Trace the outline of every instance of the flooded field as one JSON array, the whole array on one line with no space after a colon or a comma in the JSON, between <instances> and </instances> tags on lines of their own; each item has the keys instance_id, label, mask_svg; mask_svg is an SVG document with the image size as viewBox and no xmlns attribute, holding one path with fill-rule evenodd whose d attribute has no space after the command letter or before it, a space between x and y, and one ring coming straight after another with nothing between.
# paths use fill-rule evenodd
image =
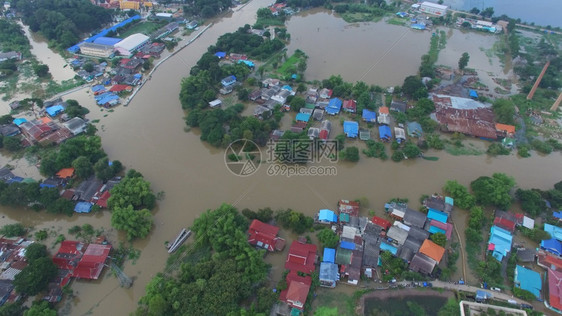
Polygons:
<instances>
[{"instance_id":1,"label":"flooded field","mask_svg":"<svg viewBox=\"0 0 562 316\"><path fill-rule=\"evenodd\" d=\"M375 23L370 22L349 24L330 11L322 10L301 13L291 17L287 23L287 29L291 36L291 42L287 52L292 53L297 49L304 51L309 57L305 74L306 80L322 80L334 75L340 74L344 80L352 82L360 81L385 87L390 86L401 85L405 77L416 74L423 54L426 54L429 48L431 33L418 31L404 27L388 24L383 21Z\"/></svg>"},{"instance_id":2,"label":"flooded field","mask_svg":"<svg viewBox=\"0 0 562 316\"><path fill-rule=\"evenodd\" d=\"M191 225L194 219L207 209L216 208L222 203L230 203L238 207L255 209L268 206L273 209L290 208L312 215L322 208L335 208L337 201L342 198L352 199L366 197L371 205L362 209L362 215L368 215L368 208L382 215L384 202L394 197L407 197L414 208L418 207L418 197L440 191L446 180L455 179L465 185L479 176L502 172L512 175L521 187L548 189L561 179L561 156L558 152L545 157L534 156L530 159L520 159L512 155L493 159L485 156L451 156L443 152L429 152L428 156L440 156L439 161L414 160L398 163L364 158L355 164L337 163L337 176L314 176L302 177L268 176L265 164L254 175L244 178L233 175L225 166L223 151L208 146L200 141L197 131L185 132L184 114L178 99L181 80L204 52L222 34L233 31L247 23L252 24L258 8L268 5L271 1L255 0L241 10L219 20L193 44L189 46L161 66L127 107L117 107L114 112L102 111L93 104L93 99L84 90L64 97L68 99L76 99L91 110L90 118L101 120L97 124L104 149L112 159L118 159L128 168L134 168L143 173L155 192L164 191L165 197L154 212L154 227L150 236L144 240L135 242L134 247L142 251L140 259L134 264L128 261L123 272L136 279L132 289L120 288L116 279L108 275L99 282L76 281L72 286L75 296L63 311L66 315L127 315L135 309L148 281L162 269L168 256L163 243L174 237L181 228ZM70 227L90 222L95 228L104 227L112 241L123 240L122 236L110 229L110 212L69 217L2 208L2 224L18 221L31 227L53 229L65 234ZM380 70L368 72L370 83L385 85L401 84L404 76L415 73L419 64L419 57L392 53L384 56L390 60L378 63L374 69L382 64L407 64L395 78L393 72ZM369 34L390 30L409 39L411 31L405 28L389 29L383 24L368 24L362 33ZM430 33L416 33L415 48L421 55L427 51ZM355 44L331 45L339 48L340 58L350 51L359 51L362 41L357 37ZM277 265L272 278L279 278L281 264L286 258L278 254L266 257L268 261ZM311 53L304 47L296 47L293 41L291 49L302 48L309 56L309 72L315 69L314 63L323 56ZM359 80L366 67L362 64L356 68L360 75L352 79L353 72L342 74L347 80ZM387 38L377 45L391 47L396 39ZM293 28L292 37L295 42L304 35ZM329 15L323 19L334 22L341 20ZM351 54L347 62L350 67L356 62ZM328 68L327 77L341 68ZM457 228L464 230L465 223L458 223ZM349 141L348 145L357 145L360 141ZM414 50L408 45L400 50ZM317 45L325 45L318 37ZM335 64L320 62L327 67ZM302 32L311 32L305 28Z\"/></svg>"}]
</instances>

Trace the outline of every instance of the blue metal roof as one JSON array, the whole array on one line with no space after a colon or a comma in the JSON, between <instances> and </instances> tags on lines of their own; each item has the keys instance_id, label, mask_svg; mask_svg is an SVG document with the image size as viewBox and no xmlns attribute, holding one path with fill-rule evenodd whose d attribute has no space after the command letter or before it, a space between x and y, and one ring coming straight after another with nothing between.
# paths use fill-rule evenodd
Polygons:
<instances>
[{"instance_id":1,"label":"blue metal roof","mask_svg":"<svg viewBox=\"0 0 562 316\"><path fill-rule=\"evenodd\" d=\"M255 66L254 62L247 60L240 60L238 61L239 65L241 63L243 63L249 67L255 67Z\"/></svg>"},{"instance_id":2,"label":"blue metal roof","mask_svg":"<svg viewBox=\"0 0 562 316\"><path fill-rule=\"evenodd\" d=\"M335 262L336 250L332 248L324 248L323 258L323 262L329 262L333 263Z\"/></svg>"},{"instance_id":3,"label":"blue metal roof","mask_svg":"<svg viewBox=\"0 0 562 316\"><path fill-rule=\"evenodd\" d=\"M386 243L382 242L380 246L381 251L385 251L383 250L389 251L394 255L396 255L398 249L397 248Z\"/></svg>"},{"instance_id":4,"label":"blue metal roof","mask_svg":"<svg viewBox=\"0 0 562 316\"><path fill-rule=\"evenodd\" d=\"M562 241L562 228L548 224L544 224L544 231L548 232L551 236L551 237L556 239L560 241Z\"/></svg>"},{"instance_id":5,"label":"blue metal roof","mask_svg":"<svg viewBox=\"0 0 562 316\"><path fill-rule=\"evenodd\" d=\"M541 241L540 248L547 251L559 256L561 256L562 254L562 244L557 240L553 238L554 239L550 239Z\"/></svg>"},{"instance_id":6,"label":"blue metal roof","mask_svg":"<svg viewBox=\"0 0 562 316\"><path fill-rule=\"evenodd\" d=\"M445 203L450 205L453 206L454 206L454 199L450 197L446 196L445 199Z\"/></svg>"},{"instance_id":7,"label":"blue metal roof","mask_svg":"<svg viewBox=\"0 0 562 316\"><path fill-rule=\"evenodd\" d=\"M490 231L490 235L489 244L494 244L494 249L492 255L500 262L506 254L510 252L511 248L512 242L513 237L510 232L499 227L494 225Z\"/></svg>"},{"instance_id":8,"label":"blue metal roof","mask_svg":"<svg viewBox=\"0 0 562 316\"><path fill-rule=\"evenodd\" d=\"M54 105L47 108L45 110L49 116L53 117L57 115L64 110L64 107L62 105L58 104L59 105Z\"/></svg>"},{"instance_id":9,"label":"blue metal roof","mask_svg":"<svg viewBox=\"0 0 562 316\"><path fill-rule=\"evenodd\" d=\"M477 290L476 293L476 299L485 299L492 298L492 294L488 292L481 290Z\"/></svg>"},{"instance_id":10,"label":"blue metal roof","mask_svg":"<svg viewBox=\"0 0 562 316\"><path fill-rule=\"evenodd\" d=\"M328 105L325 109L326 113L333 115L338 114L341 110L341 109L343 102L338 98L331 98Z\"/></svg>"},{"instance_id":11,"label":"blue metal roof","mask_svg":"<svg viewBox=\"0 0 562 316\"><path fill-rule=\"evenodd\" d=\"M19 126L24 123L28 121L24 118L17 118L13 120L13 123L18 126Z\"/></svg>"},{"instance_id":12,"label":"blue metal roof","mask_svg":"<svg viewBox=\"0 0 562 316\"><path fill-rule=\"evenodd\" d=\"M423 24L411 24L411 28L421 30L425 30L426 26Z\"/></svg>"},{"instance_id":13,"label":"blue metal roof","mask_svg":"<svg viewBox=\"0 0 562 316\"><path fill-rule=\"evenodd\" d=\"M105 90L105 87L102 85L96 85L91 88L92 92L96 92L100 91Z\"/></svg>"},{"instance_id":14,"label":"blue metal roof","mask_svg":"<svg viewBox=\"0 0 562 316\"><path fill-rule=\"evenodd\" d=\"M421 125L417 122L408 122L407 125L407 131L409 136L414 136L418 137L422 136L423 132Z\"/></svg>"},{"instance_id":15,"label":"blue metal roof","mask_svg":"<svg viewBox=\"0 0 562 316\"><path fill-rule=\"evenodd\" d=\"M446 231L440 228L434 226L430 226L429 230L428 231L433 234L438 233L446 234Z\"/></svg>"},{"instance_id":16,"label":"blue metal roof","mask_svg":"<svg viewBox=\"0 0 562 316\"><path fill-rule=\"evenodd\" d=\"M332 281L334 282L339 280L338 277L338 265L333 263L325 262L321 262L320 266L319 277L320 280L328 281Z\"/></svg>"},{"instance_id":17,"label":"blue metal roof","mask_svg":"<svg viewBox=\"0 0 562 316\"><path fill-rule=\"evenodd\" d=\"M562 211L558 211L560 212L553 212L553 215L555 218L562 219Z\"/></svg>"},{"instance_id":18,"label":"blue metal roof","mask_svg":"<svg viewBox=\"0 0 562 316\"><path fill-rule=\"evenodd\" d=\"M517 265L515 273L514 282L515 286L521 289L526 290L534 294L538 298L540 298L540 293L542 286L541 278L539 273L529 269L527 269L521 266Z\"/></svg>"},{"instance_id":19,"label":"blue metal roof","mask_svg":"<svg viewBox=\"0 0 562 316\"><path fill-rule=\"evenodd\" d=\"M385 125L381 125L380 127L379 125L379 133L380 139L390 139L392 136L390 127Z\"/></svg>"},{"instance_id":20,"label":"blue metal roof","mask_svg":"<svg viewBox=\"0 0 562 316\"><path fill-rule=\"evenodd\" d=\"M344 121L343 126L344 133L345 133L347 137L356 138L358 135L359 130L359 126L357 122L353 121Z\"/></svg>"},{"instance_id":21,"label":"blue metal roof","mask_svg":"<svg viewBox=\"0 0 562 316\"><path fill-rule=\"evenodd\" d=\"M99 33L67 49L68 51L72 53L76 53L79 49L79 45L86 42L91 43L95 42L97 39L103 37L112 31L116 31L117 29L126 25L132 22L133 21L142 19L140 15L136 15L134 16L129 18L109 28L103 30Z\"/></svg>"},{"instance_id":22,"label":"blue metal roof","mask_svg":"<svg viewBox=\"0 0 562 316\"><path fill-rule=\"evenodd\" d=\"M432 209L429 209L427 216L428 219L433 219L440 222L445 223L447 223L448 216L446 213Z\"/></svg>"},{"instance_id":23,"label":"blue metal roof","mask_svg":"<svg viewBox=\"0 0 562 316\"><path fill-rule=\"evenodd\" d=\"M342 241L341 243L340 241L340 247L344 249L355 250L355 245L356 247L355 243L350 242L346 241Z\"/></svg>"},{"instance_id":24,"label":"blue metal roof","mask_svg":"<svg viewBox=\"0 0 562 316\"><path fill-rule=\"evenodd\" d=\"M93 42L93 43L98 44L112 46L120 42L123 39L118 38L108 37L103 36L96 38Z\"/></svg>"},{"instance_id":25,"label":"blue metal roof","mask_svg":"<svg viewBox=\"0 0 562 316\"><path fill-rule=\"evenodd\" d=\"M91 211L92 205L90 202L78 202L75 207L74 210L75 212L80 213L88 213Z\"/></svg>"},{"instance_id":26,"label":"blue metal roof","mask_svg":"<svg viewBox=\"0 0 562 316\"><path fill-rule=\"evenodd\" d=\"M298 113L296 116L296 121L300 121L307 122L310 120L311 115L306 113Z\"/></svg>"},{"instance_id":27,"label":"blue metal roof","mask_svg":"<svg viewBox=\"0 0 562 316\"><path fill-rule=\"evenodd\" d=\"M371 122L376 122L376 112L368 110L369 109L363 109L362 113L362 117L364 121Z\"/></svg>"},{"instance_id":28,"label":"blue metal roof","mask_svg":"<svg viewBox=\"0 0 562 316\"><path fill-rule=\"evenodd\" d=\"M327 209L323 209L319 211L319 213L318 217L319 221L330 222L337 222L337 215L332 211Z\"/></svg>"}]
</instances>

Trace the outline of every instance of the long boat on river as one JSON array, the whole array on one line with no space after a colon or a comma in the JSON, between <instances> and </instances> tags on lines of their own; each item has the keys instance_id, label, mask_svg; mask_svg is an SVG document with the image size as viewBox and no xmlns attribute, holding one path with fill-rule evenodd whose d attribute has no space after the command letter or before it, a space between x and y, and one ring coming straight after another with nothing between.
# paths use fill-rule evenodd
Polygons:
<instances>
[{"instance_id":1,"label":"long boat on river","mask_svg":"<svg viewBox=\"0 0 562 316\"><path fill-rule=\"evenodd\" d=\"M168 253L172 253L176 251L191 234L191 230L187 230L186 228L183 228L172 243L168 246Z\"/></svg>"}]
</instances>

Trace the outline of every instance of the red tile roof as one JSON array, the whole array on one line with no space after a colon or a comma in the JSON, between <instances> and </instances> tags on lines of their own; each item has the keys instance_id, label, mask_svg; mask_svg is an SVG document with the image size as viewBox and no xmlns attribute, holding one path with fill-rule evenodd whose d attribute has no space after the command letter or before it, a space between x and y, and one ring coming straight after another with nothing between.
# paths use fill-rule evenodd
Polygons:
<instances>
[{"instance_id":1,"label":"red tile roof","mask_svg":"<svg viewBox=\"0 0 562 316\"><path fill-rule=\"evenodd\" d=\"M452 235L453 225L450 223L443 223L435 220L431 220L430 222L430 226L432 226L436 227L445 231L447 233L445 233L447 240L450 240Z\"/></svg>"},{"instance_id":2,"label":"red tile roof","mask_svg":"<svg viewBox=\"0 0 562 316\"><path fill-rule=\"evenodd\" d=\"M503 131L509 134L511 134L515 133L515 131L516 127L512 125L500 124L502 123L496 123L495 126L497 131Z\"/></svg>"},{"instance_id":3,"label":"red tile roof","mask_svg":"<svg viewBox=\"0 0 562 316\"><path fill-rule=\"evenodd\" d=\"M63 241L57 253L53 258L53 261L59 269L71 271L71 276L86 279L97 279L103 270L104 264L108 256L111 249L111 245L90 244L89 245L78 241Z\"/></svg>"},{"instance_id":4,"label":"red tile roof","mask_svg":"<svg viewBox=\"0 0 562 316\"><path fill-rule=\"evenodd\" d=\"M515 227L516 223L506 218L504 218L496 217L494 220L494 225L495 225L508 231L513 232L515 231Z\"/></svg>"},{"instance_id":5,"label":"red tile roof","mask_svg":"<svg viewBox=\"0 0 562 316\"><path fill-rule=\"evenodd\" d=\"M106 191L102 193L102 194L96 202L96 206L97 205L103 208L107 208L107 201L109 198L111 196L109 191Z\"/></svg>"},{"instance_id":6,"label":"red tile roof","mask_svg":"<svg viewBox=\"0 0 562 316\"><path fill-rule=\"evenodd\" d=\"M71 178L73 175L75 170L73 169L75 168L63 168L56 173L57 177L61 178L62 179Z\"/></svg>"},{"instance_id":7,"label":"red tile roof","mask_svg":"<svg viewBox=\"0 0 562 316\"><path fill-rule=\"evenodd\" d=\"M388 221L379 217L375 216L371 219L372 223L381 227L386 230L388 230L389 229L391 225L390 221Z\"/></svg>"},{"instance_id":8,"label":"red tile roof","mask_svg":"<svg viewBox=\"0 0 562 316\"><path fill-rule=\"evenodd\" d=\"M548 269L548 273L549 295L549 303L552 307L562 311L562 272L559 272Z\"/></svg>"},{"instance_id":9,"label":"red tile roof","mask_svg":"<svg viewBox=\"0 0 562 316\"><path fill-rule=\"evenodd\" d=\"M315 270L315 266L317 246L313 244L307 244L301 243L297 241L293 241L290 247L288 256L285 264L285 268L292 271L305 273L310 274Z\"/></svg>"},{"instance_id":10,"label":"red tile roof","mask_svg":"<svg viewBox=\"0 0 562 316\"><path fill-rule=\"evenodd\" d=\"M389 114L389 108L385 106L383 106L379 108L379 114Z\"/></svg>"},{"instance_id":11,"label":"red tile roof","mask_svg":"<svg viewBox=\"0 0 562 316\"><path fill-rule=\"evenodd\" d=\"M562 272L562 259L550 254L543 251L539 251L538 256L538 263L539 265L549 269L555 270L559 272Z\"/></svg>"},{"instance_id":12,"label":"red tile roof","mask_svg":"<svg viewBox=\"0 0 562 316\"><path fill-rule=\"evenodd\" d=\"M344 100L343 103L343 108L346 109L354 111L356 110L356 101L354 100Z\"/></svg>"},{"instance_id":13,"label":"red tile roof","mask_svg":"<svg viewBox=\"0 0 562 316\"><path fill-rule=\"evenodd\" d=\"M278 227L264 223L254 218L249 228L249 235L248 242L253 245L258 245L261 241L261 246L265 247L267 245L266 249L269 251L280 250L284 249L285 241L277 236L279 229Z\"/></svg>"},{"instance_id":14,"label":"red tile roof","mask_svg":"<svg viewBox=\"0 0 562 316\"><path fill-rule=\"evenodd\" d=\"M132 87L128 85L121 84L117 84L113 86L108 90L111 92L119 92L127 90L132 90Z\"/></svg>"},{"instance_id":15,"label":"red tile roof","mask_svg":"<svg viewBox=\"0 0 562 316\"><path fill-rule=\"evenodd\" d=\"M424 254L430 258L434 259L438 263L440 262L445 252L445 249L428 239L426 239L421 246L419 250L420 253Z\"/></svg>"},{"instance_id":16,"label":"red tile roof","mask_svg":"<svg viewBox=\"0 0 562 316\"><path fill-rule=\"evenodd\" d=\"M303 277L299 276L296 272L292 271L286 276L287 288L280 293L280 300L288 304L293 307L303 311L304 305L305 305L312 281L310 276Z\"/></svg>"}]
</instances>

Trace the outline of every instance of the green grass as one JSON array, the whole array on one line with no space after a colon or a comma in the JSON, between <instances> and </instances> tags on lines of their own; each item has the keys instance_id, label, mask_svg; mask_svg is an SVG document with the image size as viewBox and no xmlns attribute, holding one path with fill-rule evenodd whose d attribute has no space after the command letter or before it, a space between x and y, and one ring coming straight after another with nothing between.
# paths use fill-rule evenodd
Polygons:
<instances>
[{"instance_id":1,"label":"green grass","mask_svg":"<svg viewBox=\"0 0 562 316\"><path fill-rule=\"evenodd\" d=\"M458 146L454 145L456 144L446 143L445 146L445 151L450 154L455 156L466 155L481 155L485 152L477 148L472 144L470 142L468 145Z\"/></svg>"},{"instance_id":2,"label":"green grass","mask_svg":"<svg viewBox=\"0 0 562 316\"><path fill-rule=\"evenodd\" d=\"M407 24L408 23L407 20L400 18L394 17L388 20L387 21L388 24L397 25L398 25L402 26Z\"/></svg>"},{"instance_id":3,"label":"green grass","mask_svg":"<svg viewBox=\"0 0 562 316\"><path fill-rule=\"evenodd\" d=\"M126 38L126 37L136 33L142 33L148 36L160 28L164 25L163 23L147 22L141 22L133 25L118 35L119 38Z\"/></svg>"}]
</instances>

